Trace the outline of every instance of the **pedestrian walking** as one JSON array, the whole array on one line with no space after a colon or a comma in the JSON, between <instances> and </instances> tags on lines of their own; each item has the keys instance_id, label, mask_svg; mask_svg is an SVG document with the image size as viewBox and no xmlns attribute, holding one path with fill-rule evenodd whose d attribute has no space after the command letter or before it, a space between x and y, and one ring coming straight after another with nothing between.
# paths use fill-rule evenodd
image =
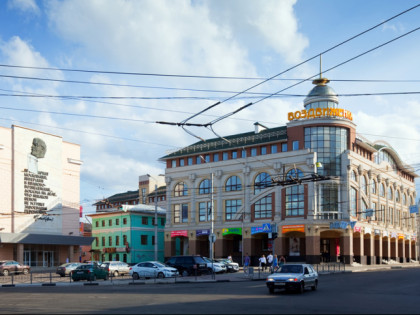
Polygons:
<instances>
[{"instance_id":1,"label":"pedestrian walking","mask_svg":"<svg viewBox=\"0 0 420 315\"><path fill-rule=\"evenodd\" d=\"M263 254L259 259L259 263L260 267L262 270L263 271L265 271L266 263L267 263L265 255Z\"/></svg>"},{"instance_id":2,"label":"pedestrian walking","mask_svg":"<svg viewBox=\"0 0 420 315\"><path fill-rule=\"evenodd\" d=\"M244 259L244 273L247 274L248 274L250 263L250 258L248 253L246 253L246 255Z\"/></svg>"},{"instance_id":3,"label":"pedestrian walking","mask_svg":"<svg viewBox=\"0 0 420 315\"><path fill-rule=\"evenodd\" d=\"M269 254L266 259L267 259L267 265L266 265L269 270L271 270L273 261L273 257L272 253L269 253Z\"/></svg>"},{"instance_id":4,"label":"pedestrian walking","mask_svg":"<svg viewBox=\"0 0 420 315\"><path fill-rule=\"evenodd\" d=\"M274 255L273 260L272 268L272 272L276 272L276 271L278 268L278 259L277 255Z\"/></svg>"}]
</instances>

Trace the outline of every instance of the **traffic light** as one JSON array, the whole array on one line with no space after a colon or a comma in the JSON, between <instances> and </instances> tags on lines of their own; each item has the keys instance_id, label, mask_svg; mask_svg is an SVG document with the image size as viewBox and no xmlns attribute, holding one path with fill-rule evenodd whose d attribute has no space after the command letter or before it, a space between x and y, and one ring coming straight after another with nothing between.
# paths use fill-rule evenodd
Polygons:
<instances>
[{"instance_id":1,"label":"traffic light","mask_svg":"<svg viewBox=\"0 0 420 315\"><path fill-rule=\"evenodd\" d=\"M276 239L278 237L278 233L277 232L273 232L275 233L272 233L272 239Z\"/></svg>"}]
</instances>

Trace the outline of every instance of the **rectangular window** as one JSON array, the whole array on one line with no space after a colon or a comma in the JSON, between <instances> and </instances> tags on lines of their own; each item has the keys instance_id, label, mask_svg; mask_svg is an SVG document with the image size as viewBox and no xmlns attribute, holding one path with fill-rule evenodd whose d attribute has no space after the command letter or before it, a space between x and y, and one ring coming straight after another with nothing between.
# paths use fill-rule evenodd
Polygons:
<instances>
[{"instance_id":1,"label":"rectangular window","mask_svg":"<svg viewBox=\"0 0 420 315\"><path fill-rule=\"evenodd\" d=\"M211 220L211 202L200 202L199 205L199 220L200 222L209 221Z\"/></svg>"},{"instance_id":2,"label":"rectangular window","mask_svg":"<svg viewBox=\"0 0 420 315\"><path fill-rule=\"evenodd\" d=\"M120 240L119 236L116 236L115 242L116 244L114 245L119 246L120 244Z\"/></svg>"},{"instance_id":3,"label":"rectangular window","mask_svg":"<svg viewBox=\"0 0 420 315\"><path fill-rule=\"evenodd\" d=\"M109 246L112 246L112 237L110 236L109 235L108 240Z\"/></svg>"},{"instance_id":4,"label":"rectangular window","mask_svg":"<svg viewBox=\"0 0 420 315\"><path fill-rule=\"evenodd\" d=\"M293 145L293 151L299 150L299 141L295 140L297 141L293 141L292 147Z\"/></svg>"},{"instance_id":5,"label":"rectangular window","mask_svg":"<svg viewBox=\"0 0 420 315\"><path fill-rule=\"evenodd\" d=\"M105 239L105 237L102 237L102 246L106 246Z\"/></svg>"},{"instance_id":6,"label":"rectangular window","mask_svg":"<svg viewBox=\"0 0 420 315\"><path fill-rule=\"evenodd\" d=\"M148 239L147 235L141 235L141 245L147 245Z\"/></svg>"},{"instance_id":7,"label":"rectangular window","mask_svg":"<svg viewBox=\"0 0 420 315\"><path fill-rule=\"evenodd\" d=\"M237 159L238 158L237 151L232 151L232 159Z\"/></svg>"},{"instance_id":8,"label":"rectangular window","mask_svg":"<svg viewBox=\"0 0 420 315\"><path fill-rule=\"evenodd\" d=\"M96 221L95 224L96 227L99 227L99 221Z\"/></svg>"},{"instance_id":9,"label":"rectangular window","mask_svg":"<svg viewBox=\"0 0 420 315\"><path fill-rule=\"evenodd\" d=\"M257 156L257 148L252 148L251 151L251 156Z\"/></svg>"},{"instance_id":10,"label":"rectangular window","mask_svg":"<svg viewBox=\"0 0 420 315\"><path fill-rule=\"evenodd\" d=\"M201 156L197 156L196 159L196 164L201 164Z\"/></svg>"},{"instance_id":11,"label":"rectangular window","mask_svg":"<svg viewBox=\"0 0 420 315\"><path fill-rule=\"evenodd\" d=\"M293 185L295 186L287 187L286 189L285 204L286 212L286 216L303 216L304 214L304 189L303 185Z\"/></svg>"},{"instance_id":12,"label":"rectangular window","mask_svg":"<svg viewBox=\"0 0 420 315\"><path fill-rule=\"evenodd\" d=\"M152 226L155 226L155 218L153 216L152 221Z\"/></svg>"},{"instance_id":13,"label":"rectangular window","mask_svg":"<svg viewBox=\"0 0 420 315\"><path fill-rule=\"evenodd\" d=\"M242 200L240 199L236 199L238 200L225 200L225 219L228 220L233 220L235 216L236 213L238 212L242 205Z\"/></svg>"},{"instance_id":14,"label":"rectangular window","mask_svg":"<svg viewBox=\"0 0 420 315\"><path fill-rule=\"evenodd\" d=\"M127 218L123 218L123 225L126 225L127 223Z\"/></svg>"},{"instance_id":15,"label":"rectangular window","mask_svg":"<svg viewBox=\"0 0 420 315\"><path fill-rule=\"evenodd\" d=\"M148 218L146 217L142 217L142 224L144 225L148 225Z\"/></svg>"},{"instance_id":16,"label":"rectangular window","mask_svg":"<svg viewBox=\"0 0 420 315\"><path fill-rule=\"evenodd\" d=\"M109 222L109 226L112 226L112 219L110 219Z\"/></svg>"},{"instance_id":17,"label":"rectangular window","mask_svg":"<svg viewBox=\"0 0 420 315\"><path fill-rule=\"evenodd\" d=\"M213 162L215 162L219 161L219 154L218 153L214 153L213 156Z\"/></svg>"},{"instance_id":18,"label":"rectangular window","mask_svg":"<svg viewBox=\"0 0 420 315\"><path fill-rule=\"evenodd\" d=\"M261 148L261 155L266 155L267 153L267 148L268 147L264 146L262 147Z\"/></svg>"},{"instance_id":19,"label":"rectangular window","mask_svg":"<svg viewBox=\"0 0 420 315\"><path fill-rule=\"evenodd\" d=\"M146 204L147 195L146 194L147 192L146 188L142 188L141 190L142 194L142 204Z\"/></svg>"},{"instance_id":20,"label":"rectangular window","mask_svg":"<svg viewBox=\"0 0 420 315\"><path fill-rule=\"evenodd\" d=\"M174 207L174 223L187 223L188 221L188 204L175 204Z\"/></svg>"},{"instance_id":21,"label":"rectangular window","mask_svg":"<svg viewBox=\"0 0 420 315\"><path fill-rule=\"evenodd\" d=\"M192 157L188 157L187 162L189 166L192 165L193 165L193 158Z\"/></svg>"},{"instance_id":22,"label":"rectangular window","mask_svg":"<svg viewBox=\"0 0 420 315\"><path fill-rule=\"evenodd\" d=\"M210 155L208 154L207 153L204 157L205 162L208 163L210 162Z\"/></svg>"},{"instance_id":23,"label":"rectangular window","mask_svg":"<svg viewBox=\"0 0 420 315\"><path fill-rule=\"evenodd\" d=\"M103 220L100 222L102 223L102 227L105 227L105 221Z\"/></svg>"},{"instance_id":24,"label":"rectangular window","mask_svg":"<svg viewBox=\"0 0 420 315\"><path fill-rule=\"evenodd\" d=\"M379 220L384 223L385 221L385 205L381 205L381 209L380 209L381 211L379 213L380 217L379 217L380 219Z\"/></svg>"},{"instance_id":25,"label":"rectangular window","mask_svg":"<svg viewBox=\"0 0 420 315\"><path fill-rule=\"evenodd\" d=\"M247 154L245 149L244 148L241 152L241 156L242 158L246 158Z\"/></svg>"},{"instance_id":26,"label":"rectangular window","mask_svg":"<svg viewBox=\"0 0 420 315\"><path fill-rule=\"evenodd\" d=\"M118 218L116 220L116 225L119 225L120 222Z\"/></svg>"},{"instance_id":27,"label":"rectangular window","mask_svg":"<svg viewBox=\"0 0 420 315\"><path fill-rule=\"evenodd\" d=\"M123 235L123 245L127 246L128 244L127 239L127 235Z\"/></svg>"},{"instance_id":28,"label":"rectangular window","mask_svg":"<svg viewBox=\"0 0 420 315\"><path fill-rule=\"evenodd\" d=\"M267 218L271 218L272 216L272 194L269 194L256 202L254 205L255 205L254 211L254 215L255 219Z\"/></svg>"},{"instance_id":29,"label":"rectangular window","mask_svg":"<svg viewBox=\"0 0 420 315\"><path fill-rule=\"evenodd\" d=\"M287 152L288 147L287 149L287 143L282 143L282 147L281 145L282 149L282 152Z\"/></svg>"},{"instance_id":30,"label":"rectangular window","mask_svg":"<svg viewBox=\"0 0 420 315\"><path fill-rule=\"evenodd\" d=\"M152 245L155 245L155 237L153 234L152 239Z\"/></svg>"},{"instance_id":31,"label":"rectangular window","mask_svg":"<svg viewBox=\"0 0 420 315\"><path fill-rule=\"evenodd\" d=\"M223 161L228 160L228 152L223 152L222 155L222 159L225 160Z\"/></svg>"},{"instance_id":32,"label":"rectangular window","mask_svg":"<svg viewBox=\"0 0 420 315\"><path fill-rule=\"evenodd\" d=\"M164 226L165 224L165 219L163 218L161 218L161 226Z\"/></svg>"},{"instance_id":33,"label":"rectangular window","mask_svg":"<svg viewBox=\"0 0 420 315\"><path fill-rule=\"evenodd\" d=\"M174 168L176 167L176 160L171 160L171 167Z\"/></svg>"},{"instance_id":34,"label":"rectangular window","mask_svg":"<svg viewBox=\"0 0 420 315\"><path fill-rule=\"evenodd\" d=\"M180 159L180 165L181 167L185 165L185 160L184 159Z\"/></svg>"},{"instance_id":35,"label":"rectangular window","mask_svg":"<svg viewBox=\"0 0 420 315\"><path fill-rule=\"evenodd\" d=\"M272 154L277 153L277 148L278 148L276 144L272 145L271 146L271 152Z\"/></svg>"},{"instance_id":36,"label":"rectangular window","mask_svg":"<svg viewBox=\"0 0 420 315\"><path fill-rule=\"evenodd\" d=\"M96 247L100 246L99 245L99 237L95 237Z\"/></svg>"}]
</instances>

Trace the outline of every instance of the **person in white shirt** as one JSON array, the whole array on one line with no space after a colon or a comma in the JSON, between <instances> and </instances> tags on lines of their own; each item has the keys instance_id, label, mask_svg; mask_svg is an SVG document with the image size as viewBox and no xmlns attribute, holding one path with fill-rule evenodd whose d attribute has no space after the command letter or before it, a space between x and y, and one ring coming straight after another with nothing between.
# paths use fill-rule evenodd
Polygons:
<instances>
[{"instance_id":1,"label":"person in white shirt","mask_svg":"<svg viewBox=\"0 0 420 315\"><path fill-rule=\"evenodd\" d=\"M267 266L270 270L273 262L273 256L271 252L267 257Z\"/></svg>"},{"instance_id":2,"label":"person in white shirt","mask_svg":"<svg viewBox=\"0 0 420 315\"><path fill-rule=\"evenodd\" d=\"M267 260L266 262L266 258L265 255L263 255L259 258L259 262L261 269L262 267L262 271L265 271Z\"/></svg>"}]
</instances>

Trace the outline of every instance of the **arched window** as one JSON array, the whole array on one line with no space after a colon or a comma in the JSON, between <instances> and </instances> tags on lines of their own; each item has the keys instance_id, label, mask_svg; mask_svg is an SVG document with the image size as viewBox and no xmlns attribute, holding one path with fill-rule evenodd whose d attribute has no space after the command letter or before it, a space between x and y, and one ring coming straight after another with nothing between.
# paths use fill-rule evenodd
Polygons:
<instances>
[{"instance_id":1,"label":"arched window","mask_svg":"<svg viewBox=\"0 0 420 315\"><path fill-rule=\"evenodd\" d=\"M270 194L266 196L257 201L254 205L254 216L256 219L263 218L271 218L272 216L272 194Z\"/></svg>"},{"instance_id":2,"label":"arched window","mask_svg":"<svg viewBox=\"0 0 420 315\"><path fill-rule=\"evenodd\" d=\"M398 190L396 190L395 195L396 202L400 202L400 194Z\"/></svg>"},{"instance_id":3,"label":"arched window","mask_svg":"<svg viewBox=\"0 0 420 315\"><path fill-rule=\"evenodd\" d=\"M263 172L263 173L258 174L254 182L254 193L256 194L263 190L264 189L272 183L270 175L267 173Z\"/></svg>"},{"instance_id":4,"label":"arched window","mask_svg":"<svg viewBox=\"0 0 420 315\"><path fill-rule=\"evenodd\" d=\"M237 176L232 176L227 179L225 186L225 191L240 191L242 188L242 186L240 178Z\"/></svg>"},{"instance_id":5,"label":"arched window","mask_svg":"<svg viewBox=\"0 0 420 315\"><path fill-rule=\"evenodd\" d=\"M350 194L350 215L352 216L356 216L356 212L357 208L356 209L357 201L357 190L355 188L351 187Z\"/></svg>"},{"instance_id":6,"label":"arched window","mask_svg":"<svg viewBox=\"0 0 420 315\"><path fill-rule=\"evenodd\" d=\"M188 189L187 185L183 182L182 182L175 184L174 192L174 196L177 197L184 196L188 196Z\"/></svg>"},{"instance_id":7,"label":"arched window","mask_svg":"<svg viewBox=\"0 0 420 315\"><path fill-rule=\"evenodd\" d=\"M294 185L286 188L286 196L285 200L286 216L300 216L304 215L304 189L303 185ZM288 172L286 176L288 179L293 178L299 178L303 177L302 171L293 169Z\"/></svg>"},{"instance_id":8,"label":"arched window","mask_svg":"<svg viewBox=\"0 0 420 315\"><path fill-rule=\"evenodd\" d=\"M403 205L407 205L407 198L405 193L403 193Z\"/></svg>"},{"instance_id":9,"label":"arched window","mask_svg":"<svg viewBox=\"0 0 420 315\"><path fill-rule=\"evenodd\" d=\"M361 191L366 195L368 194L367 185L366 177L365 176L361 176Z\"/></svg>"},{"instance_id":10,"label":"arched window","mask_svg":"<svg viewBox=\"0 0 420 315\"><path fill-rule=\"evenodd\" d=\"M380 192L380 197L385 197L385 187L383 183L380 184L380 189L379 194Z\"/></svg>"},{"instance_id":11,"label":"arched window","mask_svg":"<svg viewBox=\"0 0 420 315\"><path fill-rule=\"evenodd\" d=\"M387 195L389 196L387 196L389 200L392 200L393 199L393 195L392 188L390 187L389 186L388 191Z\"/></svg>"},{"instance_id":12,"label":"arched window","mask_svg":"<svg viewBox=\"0 0 420 315\"><path fill-rule=\"evenodd\" d=\"M351 179L355 181L356 181L357 178L356 171L353 170L351 173Z\"/></svg>"},{"instance_id":13,"label":"arched window","mask_svg":"<svg viewBox=\"0 0 420 315\"><path fill-rule=\"evenodd\" d=\"M362 206L361 204L362 209L361 210L362 218L366 219L367 217L367 213L366 211L368 208L367 204L363 198L362 201Z\"/></svg>"},{"instance_id":14,"label":"arched window","mask_svg":"<svg viewBox=\"0 0 420 315\"><path fill-rule=\"evenodd\" d=\"M199 194L209 194L211 191L211 181L209 179L205 179L200 183L199 188Z\"/></svg>"},{"instance_id":15,"label":"arched window","mask_svg":"<svg viewBox=\"0 0 420 315\"><path fill-rule=\"evenodd\" d=\"M376 195L376 182L373 178L371 181L371 193Z\"/></svg>"}]
</instances>

